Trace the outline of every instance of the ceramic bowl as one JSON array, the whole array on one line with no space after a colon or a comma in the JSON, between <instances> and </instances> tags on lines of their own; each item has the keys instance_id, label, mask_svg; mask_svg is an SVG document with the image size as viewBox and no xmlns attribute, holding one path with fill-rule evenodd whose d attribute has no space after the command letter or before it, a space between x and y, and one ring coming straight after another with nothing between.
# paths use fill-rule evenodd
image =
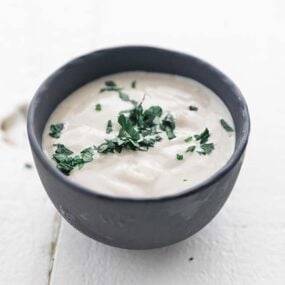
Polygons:
<instances>
[{"instance_id":1,"label":"ceramic bowl","mask_svg":"<svg viewBox=\"0 0 285 285\"><path fill-rule=\"evenodd\" d=\"M243 161L250 130L250 122L248 110L246 103L238 88L228 77L211 65L193 56L173 51L158 48L141 46L128 46L105 49L93 52L70 61L47 78L38 89L30 105L28 117L28 133L35 164L42 183L48 195L55 206L64 218L79 231L98 241L112 246L131 249L148 249L166 246L188 238L207 225L220 210L229 196L238 176ZM113 197L93 191L73 182L54 167L42 150L42 136L45 125L49 117L58 104L71 93L85 84L95 79L118 72L139 70L172 74L193 78L211 89L221 98L228 108L234 120L236 135L236 143L234 153L224 167L200 184L168 196L142 199L134 198Z\"/></svg>"}]
</instances>

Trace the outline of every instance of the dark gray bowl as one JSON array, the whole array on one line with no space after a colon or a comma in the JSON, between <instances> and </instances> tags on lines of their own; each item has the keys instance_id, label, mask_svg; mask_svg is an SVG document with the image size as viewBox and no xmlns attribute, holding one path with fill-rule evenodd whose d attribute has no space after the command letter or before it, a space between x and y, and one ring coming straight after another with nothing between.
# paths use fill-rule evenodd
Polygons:
<instances>
[{"instance_id":1,"label":"dark gray bowl","mask_svg":"<svg viewBox=\"0 0 285 285\"><path fill-rule=\"evenodd\" d=\"M177 52L157 48L138 46L127 46L96 51L73 60L54 72L39 88L30 105L28 117L28 133L31 147L38 172L45 189L53 203L65 219L78 230L96 240L113 246L131 249L148 249L166 246L188 238L208 224L221 208L227 199L235 183L242 164L250 130L250 120L246 103L240 92L233 82L217 69L205 62L195 57ZM214 175L195 187L173 195L159 198L138 199L113 197L94 192L74 183L56 169L49 161L42 150L42 135L46 122L57 105L72 92L87 83L97 78L114 73L135 70L152 71L179 75L192 78L204 84L214 91L224 101L231 113L235 123L236 139L236 144L234 153L226 165Z\"/></svg>"}]
</instances>

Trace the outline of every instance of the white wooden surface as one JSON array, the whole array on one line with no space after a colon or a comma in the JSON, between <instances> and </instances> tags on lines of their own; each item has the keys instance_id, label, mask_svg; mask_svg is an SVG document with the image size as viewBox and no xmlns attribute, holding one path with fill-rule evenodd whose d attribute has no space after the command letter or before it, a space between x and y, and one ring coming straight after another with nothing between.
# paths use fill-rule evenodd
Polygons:
<instances>
[{"instance_id":1,"label":"white wooden surface","mask_svg":"<svg viewBox=\"0 0 285 285\"><path fill-rule=\"evenodd\" d=\"M285 137L285 93L284 89L285 43L285 1L188 1L133 1L129 0L113 1L41 1L31 0L27 1L3 0L0 4L0 70L1 86L0 121L5 130L0 131L1 176L0 199L0 285L22 285L45 284L59 285L120 284L196 284L285 284L285 194L284 179L285 149L283 145ZM130 251L112 248L93 241L79 233L59 218L44 191L34 169L24 169L24 162L32 162L25 132L24 117L19 110L21 104L29 101L41 81L56 68L71 58L86 52L103 47L123 44L144 44L161 46L188 52L208 60L229 75L241 88L249 104L252 122L252 131L246 159L240 177L228 202L216 218L205 228L193 237L176 245L164 249L148 251Z\"/></svg>"}]
</instances>

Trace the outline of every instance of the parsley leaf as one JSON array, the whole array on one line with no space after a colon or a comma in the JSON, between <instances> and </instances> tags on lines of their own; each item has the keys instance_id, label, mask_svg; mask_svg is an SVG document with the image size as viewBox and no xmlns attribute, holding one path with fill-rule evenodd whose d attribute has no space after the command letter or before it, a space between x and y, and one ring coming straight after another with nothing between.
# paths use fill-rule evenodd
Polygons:
<instances>
[{"instance_id":1,"label":"parsley leaf","mask_svg":"<svg viewBox=\"0 0 285 285\"><path fill-rule=\"evenodd\" d=\"M200 144L203 144L207 142L209 137L210 137L210 134L208 128L205 128L205 129L201 134L197 135L194 136L196 140L196 141L200 141Z\"/></svg>"},{"instance_id":2,"label":"parsley leaf","mask_svg":"<svg viewBox=\"0 0 285 285\"><path fill-rule=\"evenodd\" d=\"M32 169L33 167L34 166L30 163L25 163L24 166L26 169Z\"/></svg>"},{"instance_id":3,"label":"parsley leaf","mask_svg":"<svg viewBox=\"0 0 285 285\"><path fill-rule=\"evenodd\" d=\"M97 111L101 111L102 109L102 108L101 104L97 103L99 104L96 104L95 109Z\"/></svg>"},{"instance_id":4,"label":"parsley leaf","mask_svg":"<svg viewBox=\"0 0 285 285\"><path fill-rule=\"evenodd\" d=\"M137 101L130 99L128 95L125 93L121 91L118 91L119 96L123 101L130 102L134 105L137 105Z\"/></svg>"},{"instance_id":5,"label":"parsley leaf","mask_svg":"<svg viewBox=\"0 0 285 285\"><path fill-rule=\"evenodd\" d=\"M147 151L149 147L153 147L157 141L162 140L162 137L158 135L160 133L157 129L160 124L160 118L163 112L160 106L152 106L144 111L143 106L142 108L142 101L140 104L136 105L133 109L125 111L119 113L118 122L121 127L118 134L114 139L110 140L104 140L106 141L97 147L97 152L102 153L109 153L120 152L124 149L144 151Z\"/></svg>"},{"instance_id":6,"label":"parsley leaf","mask_svg":"<svg viewBox=\"0 0 285 285\"><path fill-rule=\"evenodd\" d=\"M162 108L159 106L152 106L145 111L144 111L142 120L144 125L144 127L151 127L159 124L159 118L161 117L162 113Z\"/></svg>"},{"instance_id":7,"label":"parsley leaf","mask_svg":"<svg viewBox=\"0 0 285 285\"><path fill-rule=\"evenodd\" d=\"M108 134L112 132L113 130L112 125L112 121L110 120L108 120L106 129L106 133Z\"/></svg>"},{"instance_id":8,"label":"parsley leaf","mask_svg":"<svg viewBox=\"0 0 285 285\"><path fill-rule=\"evenodd\" d=\"M176 154L177 161L178 160L183 160L183 155L181 154Z\"/></svg>"},{"instance_id":9,"label":"parsley leaf","mask_svg":"<svg viewBox=\"0 0 285 285\"><path fill-rule=\"evenodd\" d=\"M114 81L110 80L106 81L105 80L105 85L108 87L116 87L116 83Z\"/></svg>"},{"instance_id":10,"label":"parsley leaf","mask_svg":"<svg viewBox=\"0 0 285 285\"><path fill-rule=\"evenodd\" d=\"M69 155L73 154L73 152L67 148L62 144L54 144L52 145L57 147L55 151L55 153L60 154Z\"/></svg>"},{"instance_id":11,"label":"parsley leaf","mask_svg":"<svg viewBox=\"0 0 285 285\"><path fill-rule=\"evenodd\" d=\"M99 93L108 92L114 91L115 92L120 92L118 91L122 90L122 88L116 87L104 87L100 89Z\"/></svg>"},{"instance_id":12,"label":"parsley leaf","mask_svg":"<svg viewBox=\"0 0 285 285\"><path fill-rule=\"evenodd\" d=\"M50 127L50 131L49 135L54 138L60 138L61 133L62 129L63 131L64 125L63 123L60 123L56 124L51 124Z\"/></svg>"},{"instance_id":13,"label":"parsley leaf","mask_svg":"<svg viewBox=\"0 0 285 285\"><path fill-rule=\"evenodd\" d=\"M88 147L90 148L87 148L80 152L82 160L85 162L83 163L89 162L93 160L94 153L94 149L92 147Z\"/></svg>"},{"instance_id":14,"label":"parsley leaf","mask_svg":"<svg viewBox=\"0 0 285 285\"><path fill-rule=\"evenodd\" d=\"M121 126L123 131L129 135L132 139L137 140L140 138L140 135L136 129L134 128L132 123L130 119L128 118L123 114L121 114L118 119L118 122Z\"/></svg>"},{"instance_id":15,"label":"parsley leaf","mask_svg":"<svg viewBox=\"0 0 285 285\"><path fill-rule=\"evenodd\" d=\"M118 87L114 81L110 80L105 82L105 87L101 88L99 92L100 93L113 91L118 92L119 97L124 101L129 102L136 106L138 104L137 101L133 100L129 98L128 94L127 94L122 91L124 89L119 87Z\"/></svg>"},{"instance_id":16,"label":"parsley leaf","mask_svg":"<svg viewBox=\"0 0 285 285\"><path fill-rule=\"evenodd\" d=\"M190 112L191 111L198 111L198 107L191 105L189 107Z\"/></svg>"},{"instance_id":17,"label":"parsley leaf","mask_svg":"<svg viewBox=\"0 0 285 285\"><path fill-rule=\"evenodd\" d=\"M80 155L75 155L74 157L70 156L74 153L62 144L55 144L56 148L55 152L52 157L56 162L57 163L56 167L65 175L69 175L72 170L77 166L80 168L82 168L84 164L89 162L93 160L94 153L94 149L91 147L87 148L80 152Z\"/></svg>"},{"instance_id":18,"label":"parsley leaf","mask_svg":"<svg viewBox=\"0 0 285 285\"><path fill-rule=\"evenodd\" d=\"M190 146L189 146L186 151L187 152L194 152L194 151L196 148L196 146L194 145Z\"/></svg>"},{"instance_id":19,"label":"parsley leaf","mask_svg":"<svg viewBox=\"0 0 285 285\"><path fill-rule=\"evenodd\" d=\"M186 142L190 142L191 141L193 137L192 136L188 136L184 141Z\"/></svg>"},{"instance_id":20,"label":"parsley leaf","mask_svg":"<svg viewBox=\"0 0 285 285\"><path fill-rule=\"evenodd\" d=\"M204 143L206 144L201 144L200 146L202 150L203 151L198 151L199 154L202 155L210 154L214 149L214 144L212 143Z\"/></svg>"},{"instance_id":21,"label":"parsley leaf","mask_svg":"<svg viewBox=\"0 0 285 285\"><path fill-rule=\"evenodd\" d=\"M224 129L228 132L233 132L234 130L224 119L220 119L220 123Z\"/></svg>"},{"instance_id":22,"label":"parsley leaf","mask_svg":"<svg viewBox=\"0 0 285 285\"><path fill-rule=\"evenodd\" d=\"M132 80L131 86L133 89L136 88L136 80L134 80L133 82Z\"/></svg>"},{"instance_id":23,"label":"parsley leaf","mask_svg":"<svg viewBox=\"0 0 285 285\"><path fill-rule=\"evenodd\" d=\"M120 153L122 148L119 146L118 145L116 141L108 140L106 139L104 143L103 143L97 147L97 152L100 153L115 153L115 151L119 152Z\"/></svg>"},{"instance_id":24,"label":"parsley leaf","mask_svg":"<svg viewBox=\"0 0 285 285\"><path fill-rule=\"evenodd\" d=\"M130 100L129 96L125 93L121 91L119 91L119 97L124 101L128 101L126 102L130 101Z\"/></svg>"},{"instance_id":25,"label":"parsley leaf","mask_svg":"<svg viewBox=\"0 0 285 285\"><path fill-rule=\"evenodd\" d=\"M170 140L176 137L174 133L175 126L175 122L173 116L171 114L167 114L163 120L162 119L162 124L160 126L161 130L165 131L167 135L169 140Z\"/></svg>"},{"instance_id":26,"label":"parsley leaf","mask_svg":"<svg viewBox=\"0 0 285 285\"><path fill-rule=\"evenodd\" d=\"M162 137L158 135L156 135L155 138L156 141L161 141L162 139Z\"/></svg>"},{"instance_id":27,"label":"parsley leaf","mask_svg":"<svg viewBox=\"0 0 285 285\"><path fill-rule=\"evenodd\" d=\"M207 143L208 140L210 136L210 132L209 132L208 128L204 128L206 129L201 133L196 135L194 135L195 140L199 143L200 147L201 150L195 151L201 155L203 155L210 154L214 149L215 148L213 143ZM193 153L197 148L197 146L195 145L190 145L186 150L186 152L191 152ZM185 142L189 142L192 141L192 136L190 136L185 139Z\"/></svg>"}]
</instances>

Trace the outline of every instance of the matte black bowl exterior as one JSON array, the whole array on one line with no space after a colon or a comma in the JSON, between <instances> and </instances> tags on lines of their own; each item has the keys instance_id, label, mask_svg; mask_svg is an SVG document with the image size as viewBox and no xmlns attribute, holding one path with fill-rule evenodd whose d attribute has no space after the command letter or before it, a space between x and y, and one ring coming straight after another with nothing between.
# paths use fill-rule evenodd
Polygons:
<instances>
[{"instance_id":1,"label":"matte black bowl exterior","mask_svg":"<svg viewBox=\"0 0 285 285\"><path fill-rule=\"evenodd\" d=\"M192 56L158 48L133 46L101 50L91 53L71 61L55 72L41 85L31 103L28 118L28 134L36 166L42 182L52 202L66 220L81 232L98 241L117 247L132 249L146 249L162 247L172 244L187 238L203 228L219 211L227 199L234 185L242 164L249 134L250 122L246 103L240 92L231 80L211 65ZM236 138L236 145L234 154L225 166L217 173L199 185L174 195L158 198L138 199L113 197L94 192L72 182L52 165L42 151L42 134L47 120L57 105L72 92L87 83L97 78L114 73L135 70L158 72L181 75L195 79L207 86L220 96L229 109L235 122Z\"/></svg>"}]
</instances>

